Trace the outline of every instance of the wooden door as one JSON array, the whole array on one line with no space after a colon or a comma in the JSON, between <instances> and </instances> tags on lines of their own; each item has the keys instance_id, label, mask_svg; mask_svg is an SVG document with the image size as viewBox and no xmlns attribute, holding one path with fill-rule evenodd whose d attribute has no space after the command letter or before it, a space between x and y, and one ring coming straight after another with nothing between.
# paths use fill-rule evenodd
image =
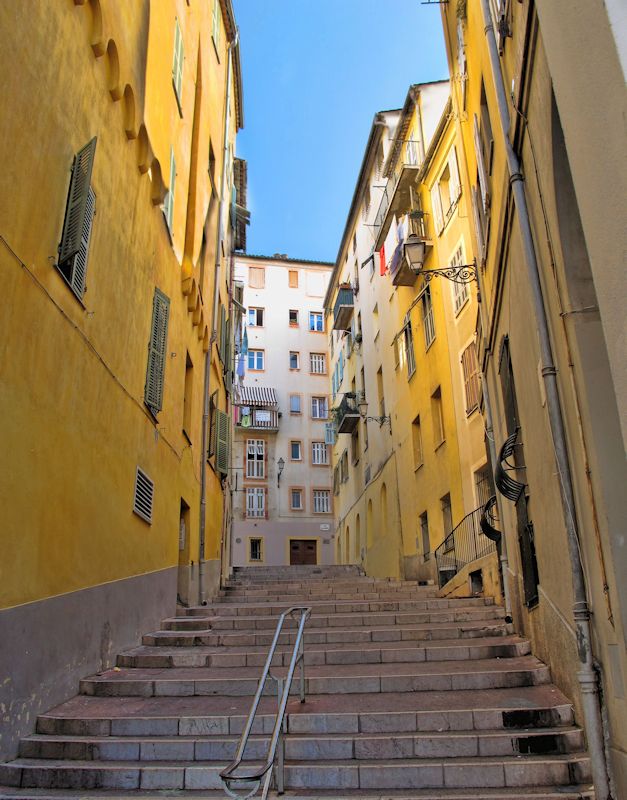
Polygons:
<instances>
[{"instance_id":1,"label":"wooden door","mask_svg":"<svg viewBox=\"0 0 627 800\"><path fill-rule=\"evenodd\" d=\"M291 540L290 545L290 565L313 565L317 564L317 544L316 540Z\"/></svg>"}]
</instances>

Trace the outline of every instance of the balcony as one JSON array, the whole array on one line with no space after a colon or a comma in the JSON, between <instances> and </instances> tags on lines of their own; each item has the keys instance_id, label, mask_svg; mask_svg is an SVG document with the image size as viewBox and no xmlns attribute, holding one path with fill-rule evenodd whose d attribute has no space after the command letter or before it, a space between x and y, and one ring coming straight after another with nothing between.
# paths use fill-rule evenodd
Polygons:
<instances>
[{"instance_id":1,"label":"balcony","mask_svg":"<svg viewBox=\"0 0 627 800\"><path fill-rule=\"evenodd\" d=\"M353 433L359 423L360 417L356 399L348 395L344 395L339 406L333 409L333 415L337 424L337 433Z\"/></svg>"},{"instance_id":2,"label":"balcony","mask_svg":"<svg viewBox=\"0 0 627 800\"><path fill-rule=\"evenodd\" d=\"M422 211L412 211L406 215L399 228L403 235L399 240L390 264L390 273L393 285L398 286L414 286L417 275L410 267L405 257L404 245L410 235L414 235L428 247L433 245L427 238L427 231L425 218Z\"/></svg>"},{"instance_id":3,"label":"balcony","mask_svg":"<svg viewBox=\"0 0 627 800\"><path fill-rule=\"evenodd\" d=\"M373 232L376 238L374 249L378 251L383 245L394 216L398 217L410 211L417 205L419 198L419 190L415 183L421 165L416 165L404 163L395 177L389 179L383 193L375 219Z\"/></svg>"},{"instance_id":4,"label":"balcony","mask_svg":"<svg viewBox=\"0 0 627 800\"><path fill-rule=\"evenodd\" d=\"M346 331L350 330L354 307L354 293L350 284L341 284L339 288L333 311L334 320L332 329Z\"/></svg>"},{"instance_id":5,"label":"balcony","mask_svg":"<svg viewBox=\"0 0 627 800\"><path fill-rule=\"evenodd\" d=\"M280 413L278 409L276 393L273 388L266 387L237 385L234 389L235 427L240 430L262 430L268 432L277 432L279 428Z\"/></svg>"}]
</instances>

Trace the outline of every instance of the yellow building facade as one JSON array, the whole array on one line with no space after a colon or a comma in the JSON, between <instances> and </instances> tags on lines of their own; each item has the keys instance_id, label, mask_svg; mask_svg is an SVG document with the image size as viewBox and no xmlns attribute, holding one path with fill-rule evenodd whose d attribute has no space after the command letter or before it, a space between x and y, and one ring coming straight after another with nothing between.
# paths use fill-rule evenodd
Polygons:
<instances>
[{"instance_id":1,"label":"yellow building facade","mask_svg":"<svg viewBox=\"0 0 627 800\"><path fill-rule=\"evenodd\" d=\"M464 265L474 260L468 215L469 201L460 184L458 161L463 157L451 116L448 81L411 86L403 109L375 116L326 303L332 335L332 404L335 408L333 450L337 557L341 563L361 563L370 575L449 583L450 556L442 558L444 541L460 523L477 527L478 511L489 495L483 425L479 411L480 388L475 355L477 308L476 283L463 280L454 283L441 276L430 280L409 268L403 246L412 232L424 245L424 269ZM485 577L497 574L495 548L488 548ZM469 592L467 570L451 591Z\"/></svg>"},{"instance_id":2,"label":"yellow building facade","mask_svg":"<svg viewBox=\"0 0 627 800\"><path fill-rule=\"evenodd\" d=\"M243 123L237 32L230 1L165 0L119 3L109 0L66 0L51 5L10 0L0 8L3 113L0 134L5 169L0 180L0 284L6 307L1 319L0 411L4 458L0 468L1 540L0 625L3 641L2 758L11 756L18 737L31 729L35 715L75 692L77 678L110 665L111 656L175 610L176 601L194 604L219 588L224 533L228 525L228 432L230 261L237 212L231 213L236 131Z\"/></svg>"},{"instance_id":3,"label":"yellow building facade","mask_svg":"<svg viewBox=\"0 0 627 800\"><path fill-rule=\"evenodd\" d=\"M484 377L486 426L494 441L495 470L507 562L506 576L516 628L530 638L534 652L550 665L554 681L572 698L586 730L597 799L627 795L626 682L625 625L627 607L625 543L625 396L624 255L627 250L627 235L624 224L627 177L624 154L625 74L627 59L621 36L619 4L595 2L471 0L441 7L450 66L454 125L464 151L463 190L473 198L474 244L480 265L481 305L479 360Z\"/></svg>"}]
</instances>

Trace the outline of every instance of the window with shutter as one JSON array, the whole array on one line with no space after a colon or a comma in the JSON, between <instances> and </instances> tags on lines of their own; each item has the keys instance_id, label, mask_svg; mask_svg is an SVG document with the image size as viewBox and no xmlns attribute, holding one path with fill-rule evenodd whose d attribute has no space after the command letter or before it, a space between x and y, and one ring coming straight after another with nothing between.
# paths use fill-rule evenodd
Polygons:
<instances>
[{"instance_id":1,"label":"window with shutter","mask_svg":"<svg viewBox=\"0 0 627 800\"><path fill-rule=\"evenodd\" d=\"M216 415L218 399L218 390L215 390L210 398L210 423L209 438L207 454L207 459L214 455L216 444L216 433L217 429L216 420Z\"/></svg>"},{"instance_id":2,"label":"window with shutter","mask_svg":"<svg viewBox=\"0 0 627 800\"><path fill-rule=\"evenodd\" d=\"M216 408L216 437L215 466L217 471L224 475L228 475L230 455L230 422L229 415Z\"/></svg>"},{"instance_id":3,"label":"window with shutter","mask_svg":"<svg viewBox=\"0 0 627 800\"><path fill-rule=\"evenodd\" d=\"M221 26L221 11L219 5L219 0L214 0L212 14L212 37L217 51L219 51Z\"/></svg>"},{"instance_id":4,"label":"window with shutter","mask_svg":"<svg viewBox=\"0 0 627 800\"><path fill-rule=\"evenodd\" d=\"M59 249L59 264L64 263L77 254L81 246L89 197L90 185L97 138L95 137L77 153L74 159L72 170L62 237Z\"/></svg>"},{"instance_id":5,"label":"window with shutter","mask_svg":"<svg viewBox=\"0 0 627 800\"><path fill-rule=\"evenodd\" d=\"M449 184L451 205L459 198L461 192L461 186L458 165L457 155L455 146L453 146L450 151L448 159L448 162L450 178Z\"/></svg>"},{"instance_id":6,"label":"window with shutter","mask_svg":"<svg viewBox=\"0 0 627 800\"><path fill-rule=\"evenodd\" d=\"M145 390L145 402L154 415L162 409L165 365L170 301L168 297L155 287L150 338L148 345L148 360Z\"/></svg>"},{"instance_id":7,"label":"window with shutter","mask_svg":"<svg viewBox=\"0 0 627 800\"><path fill-rule=\"evenodd\" d=\"M95 212L95 195L88 181L91 174L91 167L96 140L95 138L75 156L62 238L60 246L58 269L65 279L76 296L81 300L86 290L86 272L93 219Z\"/></svg>"},{"instance_id":8,"label":"window with shutter","mask_svg":"<svg viewBox=\"0 0 627 800\"><path fill-rule=\"evenodd\" d=\"M489 192L488 179L485 164L477 115L475 114L473 120L473 138L477 163L478 176L481 192L481 196L484 212L487 212L489 204Z\"/></svg>"},{"instance_id":9,"label":"window with shutter","mask_svg":"<svg viewBox=\"0 0 627 800\"><path fill-rule=\"evenodd\" d=\"M485 240L482 220L479 209L479 202L476 187L472 187L471 192L473 216L477 241L479 256L482 261L485 259Z\"/></svg>"},{"instance_id":10,"label":"window with shutter","mask_svg":"<svg viewBox=\"0 0 627 800\"><path fill-rule=\"evenodd\" d=\"M463 352L461 358L466 401L466 414L468 415L478 408L480 397L480 384L475 342L472 342Z\"/></svg>"},{"instance_id":11,"label":"window with shutter","mask_svg":"<svg viewBox=\"0 0 627 800\"><path fill-rule=\"evenodd\" d=\"M167 225L171 235L172 235L173 214L174 198L176 175L176 165L172 146L170 149L170 187L164 202L163 209Z\"/></svg>"}]
</instances>

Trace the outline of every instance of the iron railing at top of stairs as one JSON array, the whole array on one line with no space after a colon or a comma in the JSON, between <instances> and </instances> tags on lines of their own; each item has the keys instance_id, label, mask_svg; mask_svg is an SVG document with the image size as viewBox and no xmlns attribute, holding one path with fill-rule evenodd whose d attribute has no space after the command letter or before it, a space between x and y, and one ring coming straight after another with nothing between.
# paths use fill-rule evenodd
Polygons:
<instances>
[{"instance_id":1,"label":"iron railing at top of stairs","mask_svg":"<svg viewBox=\"0 0 627 800\"><path fill-rule=\"evenodd\" d=\"M283 735L285 731L285 713L295 670L300 663L300 702L305 703L304 636L304 628L307 620L311 613L311 607L295 606L286 610L280 615L264 667L248 717L240 738L234 760L219 774L228 795L236 800L245 800L254 796L263 784L261 799L267 798L276 758L276 783L279 794L284 792L284 765L285 755ZM259 767L254 767L246 772L242 771L242 762L268 676L277 682L278 709L272 734L270 739L266 761ZM271 672L272 662L285 620L289 616L295 619L295 615L300 615L289 667L286 677L275 677ZM233 784L246 784L245 794L238 794Z\"/></svg>"},{"instance_id":2,"label":"iron railing at top of stairs","mask_svg":"<svg viewBox=\"0 0 627 800\"><path fill-rule=\"evenodd\" d=\"M435 553L439 587L441 588L467 565L497 550L495 542L486 536L481 527L481 520L484 513L484 504L465 516L451 532L445 538L444 542L436 548Z\"/></svg>"}]
</instances>

